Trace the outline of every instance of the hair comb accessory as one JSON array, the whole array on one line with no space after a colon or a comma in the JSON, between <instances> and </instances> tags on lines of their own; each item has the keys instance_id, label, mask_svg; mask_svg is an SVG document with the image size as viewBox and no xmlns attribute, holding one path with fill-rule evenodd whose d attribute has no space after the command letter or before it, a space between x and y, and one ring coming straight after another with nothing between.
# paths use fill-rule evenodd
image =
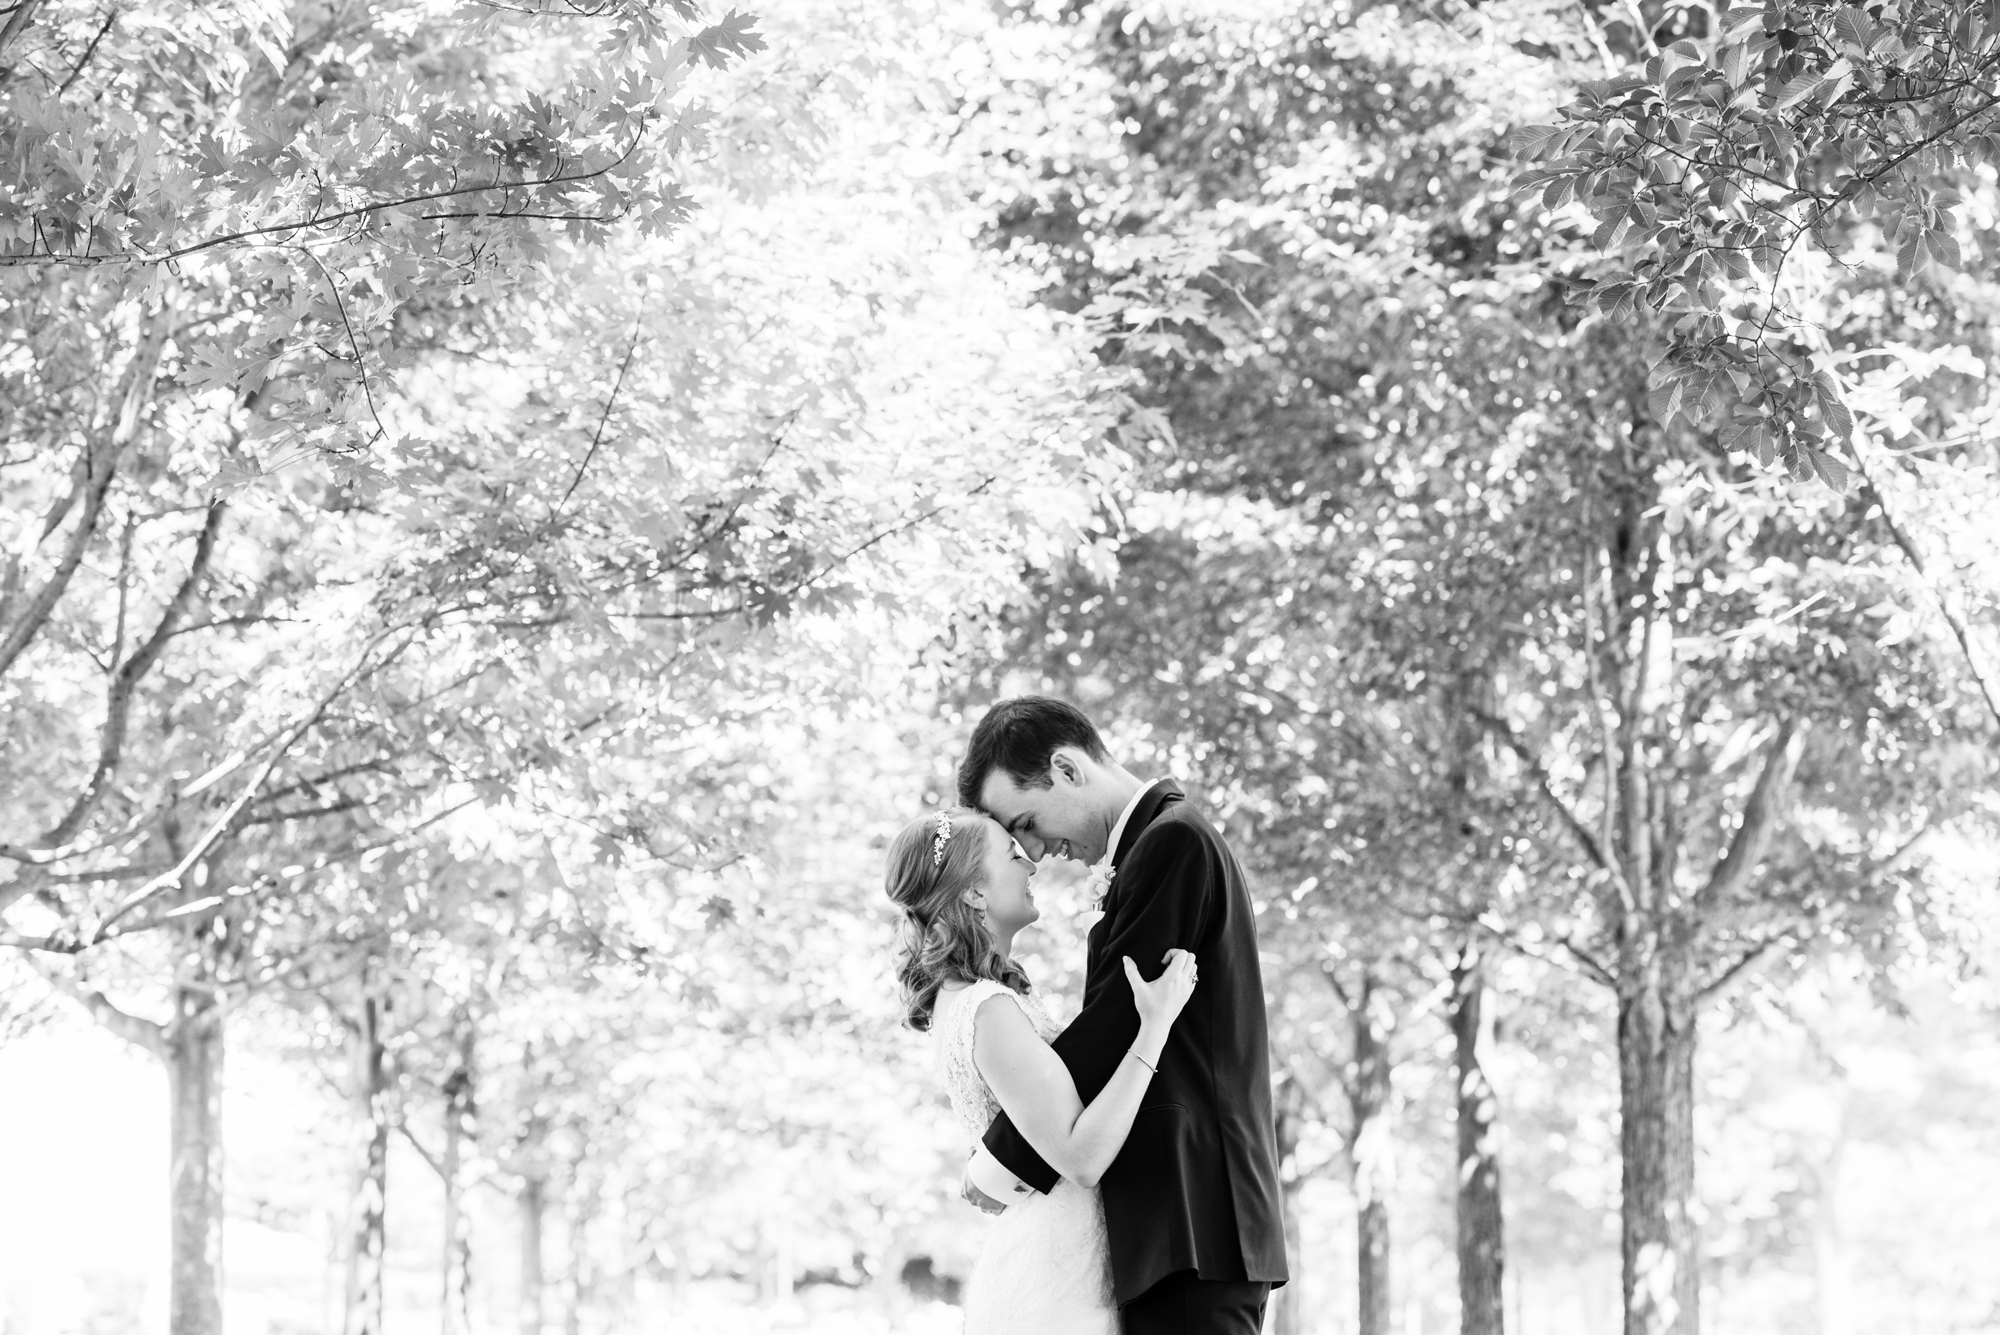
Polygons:
<instances>
[{"instance_id":1,"label":"hair comb accessory","mask_svg":"<svg viewBox=\"0 0 2000 1335\"><path fill-rule=\"evenodd\" d=\"M934 868L941 867L945 854L947 843L953 832L952 822L948 812L939 812L938 817L938 827L933 846L932 859Z\"/></svg>"}]
</instances>

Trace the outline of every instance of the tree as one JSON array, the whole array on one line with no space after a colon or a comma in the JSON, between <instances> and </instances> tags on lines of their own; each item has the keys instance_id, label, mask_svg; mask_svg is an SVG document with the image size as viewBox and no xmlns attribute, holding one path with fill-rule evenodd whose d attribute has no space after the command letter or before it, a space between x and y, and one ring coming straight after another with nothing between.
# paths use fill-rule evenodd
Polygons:
<instances>
[{"instance_id":1,"label":"tree","mask_svg":"<svg viewBox=\"0 0 2000 1335\"><path fill-rule=\"evenodd\" d=\"M2000 49L1992 14L1981 4L1772 3L1716 8L1648 7L1648 30L1622 26L1616 68L1607 44L1605 78L1584 81L1556 124L1521 127L1509 142L1537 165L1519 177L1552 210L1576 203L1596 228L1582 249L1603 255L1574 274L1588 302L1618 320L1645 309L1674 316L1655 375L1654 416L1720 425L1723 445L1845 490L1860 453L1842 353L1895 359L1896 346L1854 345L1843 308L1856 296L1962 267L1962 244L1987 245L1984 230L1961 210L1961 200L1991 193L1978 171L1995 160L2000 115L1986 83Z\"/></svg>"},{"instance_id":2,"label":"tree","mask_svg":"<svg viewBox=\"0 0 2000 1335\"><path fill-rule=\"evenodd\" d=\"M1909 572L1887 507L1789 495L1729 460L1717 437L1661 410L1648 394L1655 326L1570 315L1520 265L1558 248L1485 168L1499 129L1517 113L1486 103L1495 75L1470 68L1470 42L1395 45L1389 27L1305 14L1269 23L1135 18L1093 30L1128 132L1128 154L1075 165L1073 190L1023 201L1005 243L1046 247L1060 299L1126 322L1120 353L1152 368L1153 397L1179 444L1157 469L1166 527L1178 517L1203 550L1175 579L1241 629L1243 653L1197 672L1291 678L1312 652L1340 665L1317 690L1361 684L1366 694L1317 701L1328 713L1380 709L1408 737L1469 725L1496 798L1490 839L1525 891L1471 915L1522 943L1544 942L1617 995L1623 1087L1625 1282L1629 1331L1695 1330L1698 1321L1690 1066L1699 1006L1770 954L1826 933L1876 935L1903 895L1921 899L1920 832L1964 812L1977 748L1938 738L1982 736L1976 666L1950 640L1887 632L1888 594ZM1275 765L1266 804L1298 799L1296 770ZM1177 649L1192 637L1185 608L1151 632ZM1278 619L1319 631L1296 648L1260 629ZM1934 430L1980 399L1972 390L1929 411ZM1280 585L1296 608L1275 617L1263 598ZM1279 701L1231 679L1251 710ZM1245 545L1245 526L1287 536Z\"/></svg>"},{"instance_id":3,"label":"tree","mask_svg":"<svg viewBox=\"0 0 2000 1335\"><path fill-rule=\"evenodd\" d=\"M312 949L295 929L324 926L312 889L339 867L370 866L459 810L518 806L694 872L735 855L736 831L709 800L711 735L784 696L799 710L841 697L861 664L900 652L912 625L1004 592L1024 555L1043 562L1089 537L1089 492L1119 467L1100 447L1124 409L1078 337L1025 303L956 230L957 200L886 199L860 169L886 151L917 152L932 131L920 116L835 151L769 141L755 99L726 103L715 131L731 149L696 169L677 97L691 61L719 66L757 45L740 16L703 28L639 4L584 15L487 16L474 43L432 13L301 11L273 79L258 62L262 14L183 34L118 20L67 95L102 94L89 112L24 77L83 47L71 8L43 5L5 90L10 171L69 155L138 183L101 222L56 225L91 196L81 185L43 208L8 266L7 490L0 858L7 944L53 957L76 980L119 977L123 1014L160 1013L148 973L228 1004L272 983ZM908 93L850 75L859 43L812 50L795 40L759 68L763 90L806 118L851 117L849 100ZM182 932L246 943L210 972L180 972ZM157 65L227 92L183 107L142 72ZM220 211L200 236L169 235L171 191ZM665 239L690 173L711 193L702 223ZM355 138L397 106L425 147ZM560 64L587 71L569 93L521 85L526 73ZM314 180L321 153L375 172L348 184ZM608 144L624 166L555 180ZM452 174L483 185L435 217ZM609 39L602 58L572 59L593 36ZM186 1281L214 1292L213 1265Z\"/></svg>"},{"instance_id":4,"label":"tree","mask_svg":"<svg viewBox=\"0 0 2000 1335\"><path fill-rule=\"evenodd\" d=\"M552 231L589 246L626 221L663 235L688 213L677 166L699 124L685 92L701 65L720 67L762 46L751 20L735 13L706 24L693 0L629 0L581 14L533 5L464 15L404 6L360 12L309 2L286 8L173 6L164 14L105 18L82 2L15 6L0 42L7 68L0 142L13 191L0 223L0 251L23 323L15 333L43 357L93 357L99 338L110 344L106 369L131 356L144 410L162 340L199 329L183 378L255 400L286 453L303 446L358 463L391 438L377 406L408 350L380 351L378 340L419 313L435 321L510 283L547 252ZM9 628L10 651L33 629L33 616ZM109 453L90 472L102 480L117 470Z\"/></svg>"},{"instance_id":5,"label":"tree","mask_svg":"<svg viewBox=\"0 0 2000 1335\"><path fill-rule=\"evenodd\" d=\"M1453 1173L1465 1243L1459 1258L1466 1326L1501 1319L1497 1298L1503 1267L1496 1103L1482 1067L1483 968L1498 883L1507 863L1492 832L1506 821L1462 713L1463 688L1410 690L1403 662L1414 646L1441 632L1424 609L1398 609L1378 619L1355 605L1343 558L1321 534L1231 496L1184 496L1143 498L1131 507L1116 580L1051 582L1034 608L1016 618L1016 639L1001 660L1010 673L1032 664L1046 687L1081 698L1127 742L1120 753L1143 770L1195 781L1203 807L1224 825L1257 886L1282 1101L1281 1131L1317 1124L1338 1128L1357 1207L1360 1328L1385 1331L1391 1318L1389 1198L1397 1176L1395 1065L1423 1051L1422 1028L1403 1012L1443 1000L1452 1034L1460 1145ZM1296 1290L1279 1307L1296 1319ZM1288 1198L1305 1178L1294 1164Z\"/></svg>"}]
</instances>

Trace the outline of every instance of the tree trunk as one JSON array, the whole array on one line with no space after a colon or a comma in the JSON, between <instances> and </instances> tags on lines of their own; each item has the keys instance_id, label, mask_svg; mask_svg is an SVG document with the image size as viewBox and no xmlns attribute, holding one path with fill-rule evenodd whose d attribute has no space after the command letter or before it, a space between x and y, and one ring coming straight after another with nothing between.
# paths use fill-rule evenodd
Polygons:
<instances>
[{"instance_id":1,"label":"tree trunk","mask_svg":"<svg viewBox=\"0 0 2000 1335\"><path fill-rule=\"evenodd\" d=\"M1389 1335L1391 1318L1389 1198L1395 1178L1392 1132L1393 1104L1391 1086L1392 1060L1388 1045L1393 1015L1371 972L1364 975L1354 1015L1354 1075L1349 1096L1355 1130L1351 1150L1357 1211L1359 1335Z\"/></svg>"},{"instance_id":2,"label":"tree trunk","mask_svg":"<svg viewBox=\"0 0 2000 1335\"><path fill-rule=\"evenodd\" d=\"M1694 1197L1693 1112L1694 1007L1672 997L1660 980L1657 955L1651 968L1624 969L1618 1023L1621 1089L1622 1217L1623 1287L1626 1335L1699 1335L1699 1247L1692 1210Z\"/></svg>"},{"instance_id":3,"label":"tree trunk","mask_svg":"<svg viewBox=\"0 0 2000 1335\"><path fill-rule=\"evenodd\" d=\"M1812 1222L1812 1254L1814 1263L1816 1335L1850 1335L1853 1330L1853 1307L1848 1262L1844 1256L1840 1217L1840 1187L1847 1135L1847 1097L1843 1090L1833 1144L1826 1159L1813 1170L1814 1198Z\"/></svg>"},{"instance_id":4,"label":"tree trunk","mask_svg":"<svg viewBox=\"0 0 2000 1335\"><path fill-rule=\"evenodd\" d=\"M214 988L183 985L174 989L172 1018L164 1025L122 1011L101 992L67 988L97 1021L113 1033L161 1061L168 1076L170 1124L169 1205L169 1335L220 1335L221 1317L223 1151L220 1113L224 1044L221 1006ZM198 934L184 938L196 946L196 960L208 964Z\"/></svg>"},{"instance_id":5,"label":"tree trunk","mask_svg":"<svg viewBox=\"0 0 2000 1335\"><path fill-rule=\"evenodd\" d=\"M442 1309L442 1335L471 1335L471 1239L469 1215L465 1208L466 1161L476 1145L475 1058L475 1032L469 1017L458 1017L458 1051L455 1066L445 1083L445 1136L442 1167L445 1213Z\"/></svg>"},{"instance_id":6,"label":"tree trunk","mask_svg":"<svg viewBox=\"0 0 2000 1335\"><path fill-rule=\"evenodd\" d=\"M382 1335L384 1314L384 1265L387 1161L392 1118L384 1030L386 1001L371 993L364 997L352 1039L355 1073L358 1141L356 1185L351 1210L350 1241L345 1329L347 1335Z\"/></svg>"},{"instance_id":7,"label":"tree trunk","mask_svg":"<svg viewBox=\"0 0 2000 1335\"><path fill-rule=\"evenodd\" d=\"M1498 1135L1498 1104L1481 1062L1484 986L1484 962L1477 942L1468 942L1454 966L1451 1022L1455 1043L1455 1071L1457 1079L1457 1242L1461 1335L1504 1335L1504 1240Z\"/></svg>"},{"instance_id":8,"label":"tree trunk","mask_svg":"<svg viewBox=\"0 0 2000 1335\"><path fill-rule=\"evenodd\" d=\"M220 1111L223 1065L223 1029L219 1008L212 991L177 988L174 1017L165 1030L163 1047L170 1091L171 1205L169 1322L170 1335L220 1335L221 1315L223 1150Z\"/></svg>"},{"instance_id":9,"label":"tree trunk","mask_svg":"<svg viewBox=\"0 0 2000 1335\"><path fill-rule=\"evenodd\" d=\"M543 1229L547 1200L547 1179L538 1175L525 1176L517 1198L520 1241L520 1281L518 1315L521 1335L541 1335L545 1281L543 1257Z\"/></svg>"},{"instance_id":10,"label":"tree trunk","mask_svg":"<svg viewBox=\"0 0 2000 1335\"><path fill-rule=\"evenodd\" d=\"M575 1192L567 1224L567 1247L564 1292L563 1335L581 1335L584 1309L588 1305L594 1284L590 1266L588 1236L597 1205L594 1193ZM573 1166L568 1179L573 1184L579 1180L578 1166Z\"/></svg>"}]
</instances>

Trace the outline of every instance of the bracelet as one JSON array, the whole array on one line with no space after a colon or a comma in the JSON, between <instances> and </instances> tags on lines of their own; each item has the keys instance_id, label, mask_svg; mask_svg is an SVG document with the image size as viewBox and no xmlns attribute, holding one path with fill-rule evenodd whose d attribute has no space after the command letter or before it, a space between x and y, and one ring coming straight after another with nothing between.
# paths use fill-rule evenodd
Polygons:
<instances>
[{"instance_id":1,"label":"bracelet","mask_svg":"<svg viewBox=\"0 0 2000 1335\"><path fill-rule=\"evenodd\" d=\"M1157 1067L1152 1063L1148 1061L1137 1053L1136 1048L1128 1049L1128 1055L1133 1056L1137 1060L1151 1072L1157 1075Z\"/></svg>"}]
</instances>

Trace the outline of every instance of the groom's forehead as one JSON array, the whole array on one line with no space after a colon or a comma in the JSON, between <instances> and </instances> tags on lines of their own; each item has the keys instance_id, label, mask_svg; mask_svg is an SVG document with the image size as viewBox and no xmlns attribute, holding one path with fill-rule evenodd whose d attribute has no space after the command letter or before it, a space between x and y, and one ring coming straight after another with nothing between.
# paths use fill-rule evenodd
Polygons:
<instances>
[{"instance_id":1,"label":"groom's forehead","mask_svg":"<svg viewBox=\"0 0 2000 1335\"><path fill-rule=\"evenodd\" d=\"M980 801L982 807L1012 831L1027 811L1030 804L1026 799L1033 789L1022 790L1009 774L997 769L987 776L981 788Z\"/></svg>"}]
</instances>

